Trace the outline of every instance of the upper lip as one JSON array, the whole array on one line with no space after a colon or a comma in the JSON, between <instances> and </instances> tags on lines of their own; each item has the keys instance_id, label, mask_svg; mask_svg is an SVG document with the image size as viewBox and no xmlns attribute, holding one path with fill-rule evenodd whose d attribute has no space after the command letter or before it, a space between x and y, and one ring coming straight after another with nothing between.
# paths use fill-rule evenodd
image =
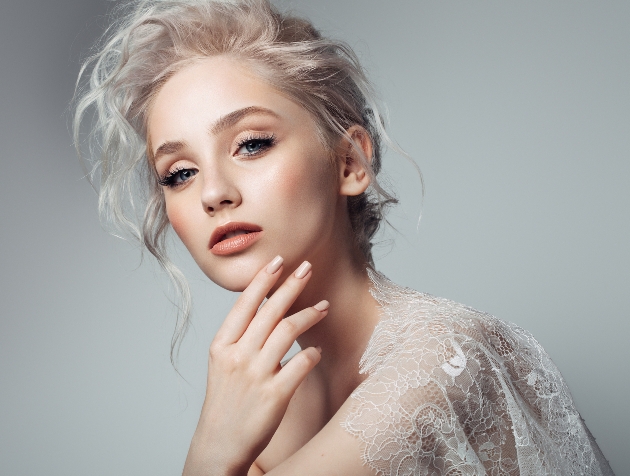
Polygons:
<instances>
[{"instance_id":1,"label":"upper lip","mask_svg":"<svg viewBox=\"0 0 630 476\"><path fill-rule=\"evenodd\" d=\"M229 222L217 227L213 232L211 236L210 243L210 249L217 243L228 233L233 231L240 230L251 232L255 232L262 231L262 228L256 225L250 223L240 222Z\"/></svg>"}]
</instances>

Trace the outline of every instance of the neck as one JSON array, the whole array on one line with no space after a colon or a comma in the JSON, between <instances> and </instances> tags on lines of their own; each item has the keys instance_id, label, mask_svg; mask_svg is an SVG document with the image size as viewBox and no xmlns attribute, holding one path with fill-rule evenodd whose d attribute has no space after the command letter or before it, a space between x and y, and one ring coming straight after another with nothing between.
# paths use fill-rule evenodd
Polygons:
<instances>
[{"instance_id":1,"label":"neck","mask_svg":"<svg viewBox=\"0 0 630 476\"><path fill-rule=\"evenodd\" d=\"M350 392L363 380L364 376L360 376L358 364L380 315L378 305L370 293L371 281L368 275L363 257L349 244L346 236L339 239L337 243L326 247L325 256L308 256L313 265L312 274L309 283L293 305L289 314L310 306L324 299L330 302L329 312L325 318L300 336L297 341L301 348L319 345L322 349L322 357L316 369L330 389L329 393L338 393L336 397L331 396L332 400L345 400Z\"/></svg>"}]
</instances>

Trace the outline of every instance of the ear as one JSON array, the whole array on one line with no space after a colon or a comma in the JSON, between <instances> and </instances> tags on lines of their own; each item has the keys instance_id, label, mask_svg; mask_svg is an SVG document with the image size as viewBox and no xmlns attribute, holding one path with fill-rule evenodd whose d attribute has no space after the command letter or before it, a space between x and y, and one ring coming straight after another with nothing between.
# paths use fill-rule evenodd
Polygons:
<instances>
[{"instance_id":1,"label":"ear","mask_svg":"<svg viewBox=\"0 0 630 476\"><path fill-rule=\"evenodd\" d=\"M341 138L337 149L337 153L339 177L339 191L340 195L351 196L355 196L359 195L365 191L371 182L370 174L368 172L373 152L372 141L366 129L358 125L353 125L347 131L347 135Z\"/></svg>"}]
</instances>

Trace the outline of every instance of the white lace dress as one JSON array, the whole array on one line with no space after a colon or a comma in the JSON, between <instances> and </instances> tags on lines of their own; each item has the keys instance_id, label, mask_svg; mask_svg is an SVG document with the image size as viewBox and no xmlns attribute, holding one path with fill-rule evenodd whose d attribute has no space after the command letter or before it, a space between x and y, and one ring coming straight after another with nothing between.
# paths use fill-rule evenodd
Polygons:
<instances>
[{"instance_id":1,"label":"white lace dress","mask_svg":"<svg viewBox=\"0 0 630 476\"><path fill-rule=\"evenodd\" d=\"M352 406L342 425L346 430L360 439L363 450L362 458L379 476L428 475L613 475L612 471L575 407L568 388L556 366L532 335L515 325L457 303L398 286L383 276L368 270L373 283L371 292L382 308L382 316L360 361L360 372L369 374L367 378L351 395Z\"/></svg>"}]
</instances>

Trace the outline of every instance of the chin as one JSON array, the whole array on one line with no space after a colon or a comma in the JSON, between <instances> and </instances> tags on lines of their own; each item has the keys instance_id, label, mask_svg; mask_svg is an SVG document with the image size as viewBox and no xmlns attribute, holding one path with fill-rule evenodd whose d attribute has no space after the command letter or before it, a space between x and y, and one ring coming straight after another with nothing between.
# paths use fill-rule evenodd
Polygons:
<instances>
[{"instance_id":1,"label":"chin","mask_svg":"<svg viewBox=\"0 0 630 476\"><path fill-rule=\"evenodd\" d=\"M230 257L211 264L207 263L198 263L199 267L209 279L219 286L227 290L234 292L241 292L249 285L256 275L259 270L267 263L265 262L261 264L251 262L251 260L239 260L234 257Z\"/></svg>"},{"instance_id":2,"label":"chin","mask_svg":"<svg viewBox=\"0 0 630 476\"><path fill-rule=\"evenodd\" d=\"M209 276L210 279L216 284L225 289L229 291L236 292L243 292L252 280L241 280L232 278L227 280L213 279Z\"/></svg>"}]
</instances>

